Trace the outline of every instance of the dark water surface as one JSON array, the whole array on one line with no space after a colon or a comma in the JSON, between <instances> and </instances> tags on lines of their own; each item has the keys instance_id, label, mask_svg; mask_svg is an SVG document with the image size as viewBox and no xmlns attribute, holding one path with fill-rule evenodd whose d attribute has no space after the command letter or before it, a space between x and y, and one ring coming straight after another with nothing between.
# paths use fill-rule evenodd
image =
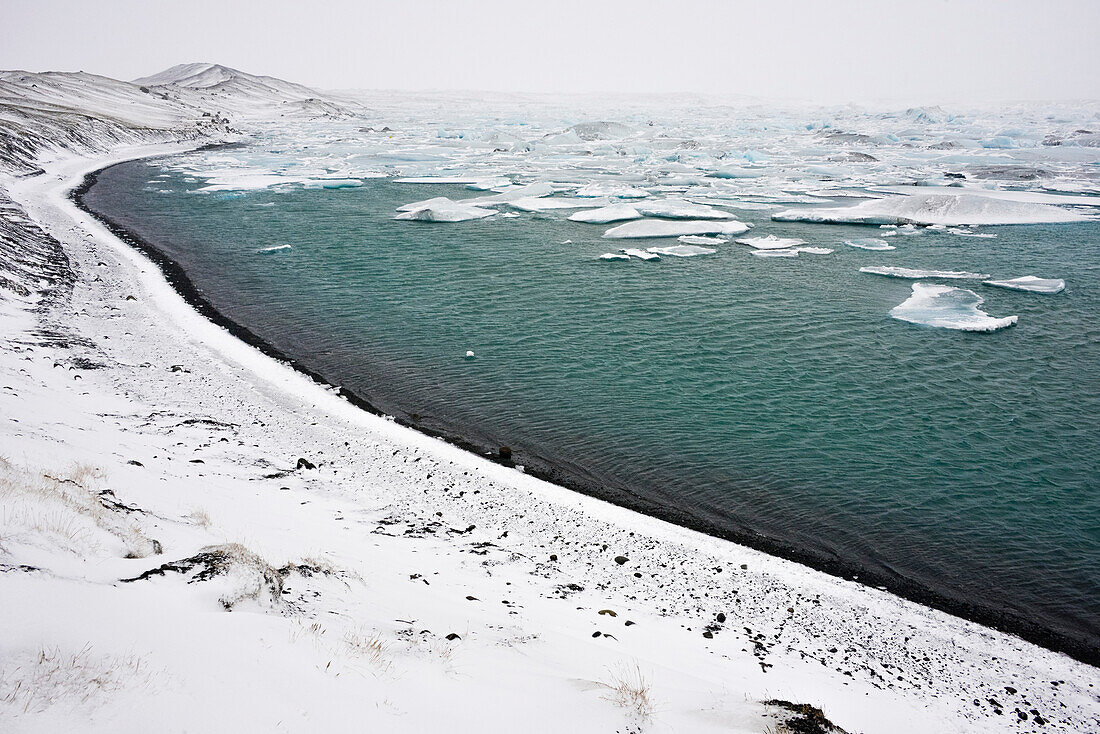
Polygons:
<instances>
[{"instance_id":1,"label":"dark water surface","mask_svg":"<svg viewBox=\"0 0 1100 734\"><path fill-rule=\"evenodd\" d=\"M987 227L997 239L977 239L932 232L890 239L897 251L869 252L846 247L843 240L879 234L876 228L770 223L765 212L738 213L762 235L796 236L837 251L834 255L760 259L732 242L710 257L603 263L596 257L619 246L653 246L675 241L600 241L604 227L568 222L568 211L450 224L392 221L395 206L433 196L468 197L461 186L409 186L378 178L359 188L191 194L199 185L176 173L147 185L161 170L154 161L122 164L103 171L84 197L85 205L148 242L183 267L200 296L225 316L320 375L414 424L490 447L511 446L517 462L599 496L860 579L1021 634L1095 662L1100 653L1100 224ZM1019 315L1019 325L988 335L903 324L886 314L910 295L911 281L861 274L864 264L963 270L1007 278L1028 274L1066 279L1066 292L1048 296L989 288L976 281L949 282L978 292L991 316ZM260 250L286 244L293 249L267 253Z\"/></svg>"}]
</instances>

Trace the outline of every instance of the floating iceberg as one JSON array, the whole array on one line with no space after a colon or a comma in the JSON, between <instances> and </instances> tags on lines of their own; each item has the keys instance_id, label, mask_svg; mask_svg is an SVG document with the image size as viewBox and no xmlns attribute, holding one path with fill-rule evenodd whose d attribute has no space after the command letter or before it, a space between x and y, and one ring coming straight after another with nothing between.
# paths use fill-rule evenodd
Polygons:
<instances>
[{"instance_id":1,"label":"floating iceberg","mask_svg":"<svg viewBox=\"0 0 1100 734\"><path fill-rule=\"evenodd\" d=\"M619 221L638 219L642 216L633 206L625 204L614 204L591 210L578 212L569 216L570 221L603 224Z\"/></svg>"},{"instance_id":2,"label":"floating iceberg","mask_svg":"<svg viewBox=\"0 0 1100 734\"><path fill-rule=\"evenodd\" d=\"M763 175L762 171L758 169L753 169L737 166L724 166L707 174L710 177L724 179L740 179L757 178Z\"/></svg>"},{"instance_id":3,"label":"floating iceberg","mask_svg":"<svg viewBox=\"0 0 1100 734\"><path fill-rule=\"evenodd\" d=\"M340 189L361 187L364 183L358 179L312 179L303 182L304 188L311 189Z\"/></svg>"},{"instance_id":4,"label":"floating iceberg","mask_svg":"<svg viewBox=\"0 0 1100 734\"><path fill-rule=\"evenodd\" d=\"M1024 291L1047 294L1057 294L1065 289L1065 281L1061 279L1045 279L1030 275L1006 280L987 280L982 283L986 285Z\"/></svg>"},{"instance_id":5,"label":"floating iceberg","mask_svg":"<svg viewBox=\"0 0 1100 734\"><path fill-rule=\"evenodd\" d=\"M497 177L473 182L466 185L467 189L479 191L496 191L507 188L511 188L512 182L509 178Z\"/></svg>"},{"instance_id":6,"label":"floating iceberg","mask_svg":"<svg viewBox=\"0 0 1100 734\"><path fill-rule=\"evenodd\" d=\"M647 216L671 219L692 219L696 220L707 219L723 220L736 218L731 214L706 205L702 205L675 199L664 199L666 200L649 201L633 205L641 215Z\"/></svg>"},{"instance_id":7,"label":"floating iceberg","mask_svg":"<svg viewBox=\"0 0 1100 734\"><path fill-rule=\"evenodd\" d=\"M868 250L881 251L893 250L897 249L880 238L858 238L851 240L846 240L845 244L856 248Z\"/></svg>"},{"instance_id":8,"label":"floating iceberg","mask_svg":"<svg viewBox=\"0 0 1100 734\"><path fill-rule=\"evenodd\" d=\"M621 251L628 256L648 261L655 261L660 259L658 255L636 248L626 248Z\"/></svg>"},{"instance_id":9,"label":"floating iceberg","mask_svg":"<svg viewBox=\"0 0 1100 734\"><path fill-rule=\"evenodd\" d=\"M463 203L475 206L481 206L489 204L507 203L522 199L548 196L554 193L554 186L547 182L540 182L521 186L515 186L501 193L464 200Z\"/></svg>"},{"instance_id":10,"label":"floating iceberg","mask_svg":"<svg viewBox=\"0 0 1100 734\"><path fill-rule=\"evenodd\" d=\"M761 257L797 257L801 253L820 255L832 254L835 251L829 248L809 246L803 247L794 247L782 249L754 249L751 254Z\"/></svg>"},{"instance_id":11,"label":"floating iceberg","mask_svg":"<svg viewBox=\"0 0 1100 734\"><path fill-rule=\"evenodd\" d=\"M982 279L989 278L990 274L981 274L962 271L948 271L913 269L903 267L885 266L866 266L860 268L860 272L904 279L939 278L948 279Z\"/></svg>"},{"instance_id":12,"label":"floating iceberg","mask_svg":"<svg viewBox=\"0 0 1100 734\"><path fill-rule=\"evenodd\" d=\"M789 210L772 214L774 221L825 223L884 224L941 224L950 226L1077 222L1089 220L1083 214L1043 204L1010 201L969 194L915 194L885 199L865 201L851 207Z\"/></svg>"},{"instance_id":13,"label":"floating iceberg","mask_svg":"<svg viewBox=\"0 0 1100 734\"><path fill-rule=\"evenodd\" d=\"M393 219L432 222L458 222L484 218L497 213L493 210L480 208L460 202L455 202L444 197L421 202L425 205L410 211L406 211L395 216Z\"/></svg>"},{"instance_id":14,"label":"floating iceberg","mask_svg":"<svg viewBox=\"0 0 1100 734\"><path fill-rule=\"evenodd\" d=\"M948 286L914 283L912 295L904 302L890 311L891 317L907 322L936 327L968 331L990 332L1017 324L1018 316L1014 315L996 319L977 308L984 300L972 291Z\"/></svg>"},{"instance_id":15,"label":"floating iceberg","mask_svg":"<svg viewBox=\"0 0 1100 734\"><path fill-rule=\"evenodd\" d=\"M761 237L742 238L735 240L736 243L750 246L758 250L783 250L805 244L805 241L797 238L780 238L772 235Z\"/></svg>"},{"instance_id":16,"label":"floating iceberg","mask_svg":"<svg viewBox=\"0 0 1100 734\"><path fill-rule=\"evenodd\" d=\"M624 261L630 259L629 255L622 253L616 253L608 252L610 253L605 253L599 256L599 260L610 261Z\"/></svg>"},{"instance_id":17,"label":"floating iceberg","mask_svg":"<svg viewBox=\"0 0 1100 734\"><path fill-rule=\"evenodd\" d=\"M506 202L510 206L525 211L534 212L561 209L581 209L603 207L607 205L607 200L542 197L527 197Z\"/></svg>"},{"instance_id":18,"label":"floating iceberg","mask_svg":"<svg viewBox=\"0 0 1100 734\"><path fill-rule=\"evenodd\" d=\"M407 177L395 179L395 183L414 184L472 184L477 183L480 179L476 177L465 176L451 177L438 176L440 177L423 176L425 177Z\"/></svg>"},{"instance_id":19,"label":"floating iceberg","mask_svg":"<svg viewBox=\"0 0 1100 734\"><path fill-rule=\"evenodd\" d=\"M715 245L728 243L729 239L725 237L717 236L689 235L682 235L677 240L685 244L700 245Z\"/></svg>"},{"instance_id":20,"label":"floating iceberg","mask_svg":"<svg viewBox=\"0 0 1100 734\"><path fill-rule=\"evenodd\" d=\"M604 233L603 238L642 238L675 237L683 235L714 234L741 234L749 229L748 225L737 221L665 221L649 219L645 219L626 223L613 228Z\"/></svg>"},{"instance_id":21,"label":"floating iceberg","mask_svg":"<svg viewBox=\"0 0 1100 734\"><path fill-rule=\"evenodd\" d=\"M292 246L288 244L273 246L260 249L258 252L262 254L267 254L279 252L283 252L292 250Z\"/></svg>"},{"instance_id":22,"label":"floating iceberg","mask_svg":"<svg viewBox=\"0 0 1100 734\"><path fill-rule=\"evenodd\" d=\"M713 254L718 251L711 248L701 247L693 245L674 245L665 247L653 247L647 248L647 251L654 254L678 257L689 257L703 255Z\"/></svg>"}]
</instances>

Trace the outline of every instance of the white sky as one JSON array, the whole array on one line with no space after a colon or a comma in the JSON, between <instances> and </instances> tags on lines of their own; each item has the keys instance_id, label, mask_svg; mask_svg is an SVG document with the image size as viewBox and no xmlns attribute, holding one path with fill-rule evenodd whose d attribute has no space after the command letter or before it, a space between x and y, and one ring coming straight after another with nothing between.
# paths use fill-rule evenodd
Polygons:
<instances>
[{"instance_id":1,"label":"white sky","mask_svg":"<svg viewBox=\"0 0 1100 734\"><path fill-rule=\"evenodd\" d=\"M380 0L312 2L37 0L0 0L0 69L82 70L124 79L147 75L181 62L209 61L323 88L497 90L547 92L701 92L831 102L883 99L917 102L1100 99L1100 0L661 0L546 0L542 1Z\"/></svg>"}]
</instances>

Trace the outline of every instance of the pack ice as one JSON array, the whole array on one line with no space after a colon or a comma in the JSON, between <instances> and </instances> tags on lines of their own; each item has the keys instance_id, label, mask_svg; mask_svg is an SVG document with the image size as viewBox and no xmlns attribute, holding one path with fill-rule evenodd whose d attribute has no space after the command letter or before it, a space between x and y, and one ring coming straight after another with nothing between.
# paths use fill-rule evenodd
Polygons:
<instances>
[{"instance_id":1,"label":"pack ice","mask_svg":"<svg viewBox=\"0 0 1100 734\"><path fill-rule=\"evenodd\" d=\"M917 324L966 331L991 332L1017 324L1018 316L1014 315L1001 318L992 317L978 308L984 299L972 291L948 286L919 283L914 283L912 295L904 302L890 311L890 315L896 319Z\"/></svg>"}]
</instances>

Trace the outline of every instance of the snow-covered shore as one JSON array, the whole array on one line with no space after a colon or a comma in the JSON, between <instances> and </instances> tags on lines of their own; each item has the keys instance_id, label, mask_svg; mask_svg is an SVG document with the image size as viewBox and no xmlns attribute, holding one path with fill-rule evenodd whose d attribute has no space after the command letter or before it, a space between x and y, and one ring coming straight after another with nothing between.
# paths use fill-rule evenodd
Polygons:
<instances>
[{"instance_id":1,"label":"snow-covered shore","mask_svg":"<svg viewBox=\"0 0 1100 734\"><path fill-rule=\"evenodd\" d=\"M415 731L767 731L793 713L762 702L777 699L814 705L847 731L1089 731L1100 727L1095 668L1000 633L847 581L569 492L356 409L310 379L264 356L198 315L170 288L156 267L70 203L66 195L89 172L114 161L170 149L158 146L116 150L107 158L65 158L45 165L46 174L2 182L13 200L62 245L76 278L73 293L45 309L8 299L0 313L0 440L1 446L0 596L0 718L6 730ZM46 318L65 327L63 339L39 328Z\"/></svg>"}]
</instances>

